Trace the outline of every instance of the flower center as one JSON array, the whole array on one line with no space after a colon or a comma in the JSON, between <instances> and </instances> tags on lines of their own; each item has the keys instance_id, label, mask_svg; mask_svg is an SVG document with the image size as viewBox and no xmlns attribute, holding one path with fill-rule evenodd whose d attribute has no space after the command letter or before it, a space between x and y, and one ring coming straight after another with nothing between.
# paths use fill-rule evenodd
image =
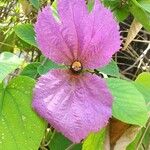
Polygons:
<instances>
[{"instance_id":1,"label":"flower center","mask_svg":"<svg viewBox=\"0 0 150 150\"><path fill-rule=\"evenodd\" d=\"M75 61L71 64L70 69L73 73L78 74L82 72L83 67L81 63L82 62L76 61Z\"/></svg>"}]
</instances>

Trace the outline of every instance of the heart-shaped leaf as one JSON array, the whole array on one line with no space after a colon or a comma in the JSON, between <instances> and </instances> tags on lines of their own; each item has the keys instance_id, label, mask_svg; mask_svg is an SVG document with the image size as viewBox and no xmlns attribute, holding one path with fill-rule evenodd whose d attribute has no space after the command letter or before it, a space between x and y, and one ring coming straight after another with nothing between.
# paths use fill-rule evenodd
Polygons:
<instances>
[{"instance_id":1,"label":"heart-shaped leaf","mask_svg":"<svg viewBox=\"0 0 150 150\"><path fill-rule=\"evenodd\" d=\"M44 134L45 126L45 122L39 117L36 114L32 109L31 103L32 99L32 90L35 84L34 80L28 77L22 76L18 76L20 77L14 78L5 88L1 83L0 86L0 117L0 136L1 134L0 145L1 149L10 150L30 150L28 149L36 150L40 147L40 143Z\"/></svg>"},{"instance_id":2,"label":"heart-shaped leaf","mask_svg":"<svg viewBox=\"0 0 150 150\"><path fill-rule=\"evenodd\" d=\"M110 89L114 98L113 107L113 116L118 119L124 122L141 126L145 126L146 123L148 119L148 113L145 101L143 96L136 88L134 84L128 81L119 79L111 78L110 78L107 80L108 86Z\"/></svg>"}]
</instances>

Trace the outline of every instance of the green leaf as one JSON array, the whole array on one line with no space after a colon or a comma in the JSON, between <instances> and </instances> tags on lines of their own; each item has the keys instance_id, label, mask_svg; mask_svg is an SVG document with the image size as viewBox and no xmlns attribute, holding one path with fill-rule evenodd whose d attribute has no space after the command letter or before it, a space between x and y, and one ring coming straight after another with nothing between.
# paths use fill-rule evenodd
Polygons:
<instances>
[{"instance_id":1,"label":"green leaf","mask_svg":"<svg viewBox=\"0 0 150 150\"><path fill-rule=\"evenodd\" d=\"M150 14L150 0L138 0L138 1L142 8L149 12Z\"/></svg>"},{"instance_id":2,"label":"green leaf","mask_svg":"<svg viewBox=\"0 0 150 150\"><path fill-rule=\"evenodd\" d=\"M113 116L118 119L124 122L141 126L145 126L146 123L148 119L148 113L145 101L143 96L136 88L133 83L125 80L117 79L113 78L109 78L107 81L109 89L110 89L114 98L113 107Z\"/></svg>"},{"instance_id":3,"label":"green leaf","mask_svg":"<svg viewBox=\"0 0 150 150\"><path fill-rule=\"evenodd\" d=\"M23 60L18 57L12 53L8 52L4 52L0 54L0 84L4 78L10 73L12 72L20 66L23 61Z\"/></svg>"},{"instance_id":4,"label":"green leaf","mask_svg":"<svg viewBox=\"0 0 150 150\"><path fill-rule=\"evenodd\" d=\"M146 72L144 72L140 74L135 81L135 85L140 92L142 93L144 97L149 111L150 111L150 73Z\"/></svg>"},{"instance_id":5,"label":"green leaf","mask_svg":"<svg viewBox=\"0 0 150 150\"><path fill-rule=\"evenodd\" d=\"M37 9L41 8L40 7L40 1L38 0L29 0L32 5Z\"/></svg>"},{"instance_id":6,"label":"green leaf","mask_svg":"<svg viewBox=\"0 0 150 150\"><path fill-rule=\"evenodd\" d=\"M49 148L52 150L66 150L71 144L72 146L72 142L65 137L60 133L56 132L49 145ZM71 150L81 150L82 149L81 146L82 148L81 144L76 144L75 146L74 144Z\"/></svg>"},{"instance_id":7,"label":"green leaf","mask_svg":"<svg viewBox=\"0 0 150 150\"><path fill-rule=\"evenodd\" d=\"M128 17L129 13L129 10L128 5L124 5L126 6L122 6L121 8L116 8L113 12L119 22L123 21L124 20Z\"/></svg>"},{"instance_id":8,"label":"green leaf","mask_svg":"<svg viewBox=\"0 0 150 150\"><path fill-rule=\"evenodd\" d=\"M28 77L22 76L18 76L20 77L15 78L11 81L7 87L2 87L2 83L0 86L0 98L1 102L0 117L0 133L1 137L0 141L1 149L10 150L30 150L28 149L36 150L40 147L40 143L44 134L45 126L45 122L39 117L36 114L33 110L31 105L32 97L32 90L35 84L34 80Z\"/></svg>"},{"instance_id":9,"label":"green leaf","mask_svg":"<svg viewBox=\"0 0 150 150\"><path fill-rule=\"evenodd\" d=\"M35 40L35 33L32 25L30 24L20 24L22 25L17 25L14 30L17 36L27 43L33 46L37 47L37 44Z\"/></svg>"},{"instance_id":10,"label":"green leaf","mask_svg":"<svg viewBox=\"0 0 150 150\"><path fill-rule=\"evenodd\" d=\"M139 3L135 0L130 0L129 3L130 8L129 6L130 11L133 15L144 27L146 29L149 31L150 31L150 13L144 9L143 8L140 4L141 3Z\"/></svg>"},{"instance_id":11,"label":"green leaf","mask_svg":"<svg viewBox=\"0 0 150 150\"><path fill-rule=\"evenodd\" d=\"M104 150L104 142L106 134L106 129L103 129L98 132L96 133L91 133L84 141L83 145L82 150Z\"/></svg>"},{"instance_id":12,"label":"green leaf","mask_svg":"<svg viewBox=\"0 0 150 150\"><path fill-rule=\"evenodd\" d=\"M138 76L136 80L136 83L140 83L141 84L146 88L150 89L150 73L148 72L144 72L139 75Z\"/></svg>"},{"instance_id":13,"label":"green leaf","mask_svg":"<svg viewBox=\"0 0 150 150\"><path fill-rule=\"evenodd\" d=\"M116 15L117 20L120 22L127 18L128 14L129 16L129 12L128 5L126 4L122 5L121 3L123 3L119 0L102 0L102 1L106 7L107 7L112 10L112 11L114 14L115 17Z\"/></svg>"},{"instance_id":14,"label":"green leaf","mask_svg":"<svg viewBox=\"0 0 150 150\"><path fill-rule=\"evenodd\" d=\"M91 12L93 8L94 4L94 0L88 0L87 7L89 12Z\"/></svg>"},{"instance_id":15,"label":"green leaf","mask_svg":"<svg viewBox=\"0 0 150 150\"><path fill-rule=\"evenodd\" d=\"M39 66L37 70L40 75L47 73L49 70L54 69L64 68L64 66L59 65L55 63L48 59L45 59L45 62L41 65Z\"/></svg>"},{"instance_id":16,"label":"green leaf","mask_svg":"<svg viewBox=\"0 0 150 150\"><path fill-rule=\"evenodd\" d=\"M145 88L142 84L136 83L136 80L134 84L138 90L143 96L147 105L147 108L149 112L150 110L150 88Z\"/></svg>"},{"instance_id":17,"label":"green leaf","mask_svg":"<svg viewBox=\"0 0 150 150\"><path fill-rule=\"evenodd\" d=\"M57 0L54 0L54 1L51 6L56 10L57 10Z\"/></svg>"},{"instance_id":18,"label":"green leaf","mask_svg":"<svg viewBox=\"0 0 150 150\"><path fill-rule=\"evenodd\" d=\"M51 150L65 150L70 144L71 146L71 141L70 141L66 138L60 133L56 132L52 140L51 141L49 146Z\"/></svg>"},{"instance_id":19,"label":"green leaf","mask_svg":"<svg viewBox=\"0 0 150 150\"><path fill-rule=\"evenodd\" d=\"M57 0L56 0L52 3L51 7L53 15L53 17L54 17L56 21L60 22L60 21L57 9Z\"/></svg>"},{"instance_id":20,"label":"green leaf","mask_svg":"<svg viewBox=\"0 0 150 150\"><path fill-rule=\"evenodd\" d=\"M98 69L97 70L105 74L117 77L119 77L119 69L116 62L112 60L109 64L102 68Z\"/></svg>"},{"instance_id":21,"label":"green leaf","mask_svg":"<svg viewBox=\"0 0 150 150\"><path fill-rule=\"evenodd\" d=\"M32 78L36 78L37 74L38 76L37 68L42 64L38 62L34 62L34 63L29 64L25 67L21 73L21 75L27 76Z\"/></svg>"},{"instance_id":22,"label":"green leaf","mask_svg":"<svg viewBox=\"0 0 150 150\"><path fill-rule=\"evenodd\" d=\"M119 3L120 5L120 0L102 0L102 1L105 6L106 7L110 8L112 10L113 8L113 10L118 7Z\"/></svg>"}]
</instances>

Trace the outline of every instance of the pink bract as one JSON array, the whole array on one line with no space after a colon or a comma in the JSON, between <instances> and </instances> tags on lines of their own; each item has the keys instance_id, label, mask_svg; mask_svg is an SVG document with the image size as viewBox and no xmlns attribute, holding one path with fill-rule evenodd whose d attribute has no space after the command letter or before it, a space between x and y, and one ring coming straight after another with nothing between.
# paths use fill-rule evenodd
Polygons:
<instances>
[{"instance_id":1,"label":"pink bract","mask_svg":"<svg viewBox=\"0 0 150 150\"><path fill-rule=\"evenodd\" d=\"M95 69L107 65L110 61L113 54L119 50L121 42L117 23L116 23L111 12L100 4L99 0L95 0L95 4L93 10L89 14L84 0L58 0L58 13L60 21L59 22L54 19L50 6L46 6L38 15L37 21L35 26L36 38L39 47L42 53L47 57L57 63L69 66L75 61L82 62L83 70L90 69ZM40 77L35 87L34 92L33 102L32 104L35 110L44 118L56 129L62 133L72 141L78 143L83 139L91 132L96 132L107 125L107 123L112 114L112 102L113 98L106 85L105 80L94 74L84 71L79 74L75 74L69 69L67 70L52 70Z\"/></svg>"}]
</instances>

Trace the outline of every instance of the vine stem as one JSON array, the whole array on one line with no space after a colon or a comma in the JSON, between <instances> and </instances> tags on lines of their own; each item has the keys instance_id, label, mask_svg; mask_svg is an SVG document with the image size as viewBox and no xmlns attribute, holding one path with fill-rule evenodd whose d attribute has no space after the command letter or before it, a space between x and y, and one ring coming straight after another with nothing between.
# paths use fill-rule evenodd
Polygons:
<instances>
[{"instance_id":1,"label":"vine stem","mask_svg":"<svg viewBox=\"0 0 150 150\"><path fill-rule=\"evenodd\" d=\"M51 142L56 132L56 130L54 130L52 135L51 136L50 140L43 146L48 146Z\"/></svg>"},{"instance_id":2,"label":"vine stem","mask_svg":"<svg viewBox=\"0 0 150 150\"><path fill-rule=\"evenodd\" d=\"M139 149L142 142L146 134L146 133L148 130L150 126L150 120L144 132L143 133L143 134L140 139L137 145L137 146L136 150L138 150Z\"/></svg>"},{"instance_id":3,"label":"vine stem","mask_svg":"<svg viewBox=\"0 0 150 150\"><path fill-rule=\"evenodd\" d=\"M14 48L15 47L11 45L6 43L0 42L0 44L10 47Z\"/></svg>"}]
</instances>

